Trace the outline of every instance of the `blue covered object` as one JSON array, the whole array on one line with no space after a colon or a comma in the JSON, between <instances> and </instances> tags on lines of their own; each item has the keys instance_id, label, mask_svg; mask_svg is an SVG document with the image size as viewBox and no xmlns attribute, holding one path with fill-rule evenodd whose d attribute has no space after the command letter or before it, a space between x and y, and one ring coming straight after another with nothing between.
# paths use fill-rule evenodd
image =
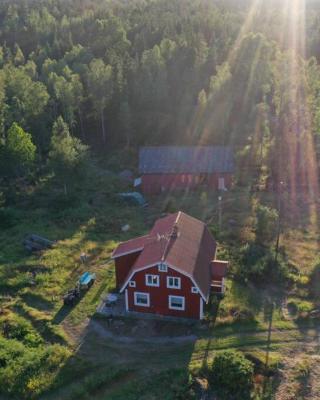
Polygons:
<instances>
[{"instance_id":1,"label":"blue covered object","mask_svg":"<svg viewBox=\"0 0 320 400\"><path fill-rule=\"evenodd\" d=\"M86 273L82 274L79 280L79 282L81 286L88 285L90 282L95 280L95 274L91 274L90 272L84 272Z\"/></svg>"},{"instance_id":2,"label":"blue covered object","mask_svg":"<svg viewBox=\"0 0 320 400\"><path fill-rule=\"evenodd\" d=\"M130 203L139 205L143 207L147 207L147 203L141 193L137 192L128 192L126 193L119 193L119 196L123 199Z\"/></svg>"}]
</instances>

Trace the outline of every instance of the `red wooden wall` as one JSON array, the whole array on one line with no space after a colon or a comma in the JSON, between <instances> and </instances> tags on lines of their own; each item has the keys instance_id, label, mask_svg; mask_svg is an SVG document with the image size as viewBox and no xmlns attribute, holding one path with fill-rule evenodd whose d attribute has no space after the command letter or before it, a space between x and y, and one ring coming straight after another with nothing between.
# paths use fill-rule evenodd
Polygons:
<instances>
[{"instance_id":1,"label":"red wooden wall","mask_svg":"<svg viewBox=\"0 0 320 400\"><path fill-rule=\"evenodd\" d=\"M142 176L142 191L147 194L157 194L164 190L164 191L178 189L194 189L200 185L206 185L210 188L214 189L218 189L219 176L224 178L225 182L225 187L230 189L232 182L232 174L228 173L215 173L204 176L204 174L147 174Z\"/></svg>"},{"instance_id":2,"label":"red wooden wall","mask_svg":"<svg viewBox=\"0 0 320 400\"><path fill-rule=\"evenodd\" d=\"M138 251L133 253L116 258L115 259L115 265L116 285L117 289L120 289L123 285L124 284L130 270L132 266L141 252L142 251Z\"/></svg>"},{"instance_id":3,"label":"red wooden wall","mask_svg":"<svg viewBox=\"0 0 320 400\"><path fill-rule=\"evenodd\" d=\"M159 272L157 266L156 266L138 272L131 278L137 283L135 288L127 286L127 290L129 311L145 312L163 315L200 319L200 294L190 292L193 285L192 281L184 275L169 268L167 273L165 272ZM185 296L185 310L171 310L168 305L169 295ZM150 293L150 307L134 306L134 292L141 292ZM145 286L145 274L150 274L159 275L160 281L160 286L158 287ZM168 289L166 278L168 276L181 277L181 289Z\"/></svg>"}]
</instances>

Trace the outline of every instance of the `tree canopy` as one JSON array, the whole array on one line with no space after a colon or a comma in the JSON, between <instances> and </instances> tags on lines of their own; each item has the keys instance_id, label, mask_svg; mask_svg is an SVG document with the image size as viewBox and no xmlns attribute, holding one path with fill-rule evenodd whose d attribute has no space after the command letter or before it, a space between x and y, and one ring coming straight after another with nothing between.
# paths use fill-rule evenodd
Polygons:
<instances>
[{"instance_id":1,"label":"tree canopy","mask_svg":"<svg viewBox=\"0 0 320 400\"><path fill-rule=\"evenodd\" d=\"M251 0L235 1L177 0L93 1L33 0L29 1L5 0L0 3L0 17L3 22L0 29L0 138L4 137L7 130L14 122L29 132L43 159L47 156L51 139L51 127L59 115L63 116L73 136L81 138L96 151L106 153L125 147L137 148L141 145L178 144L227 144L233 146L238 156L239 180L245 182L258 179L262 171L271 181L284 180L294 188L300 185L311 185L319 154L320 76L319 70L320 44L317 32L319 25L319 10L314 2L308 0L305 11L305 44L294 42L286 23L294 17L278 12L284 4L278 0L259 2L259 8Z\"/></svg>"}]
</instances>

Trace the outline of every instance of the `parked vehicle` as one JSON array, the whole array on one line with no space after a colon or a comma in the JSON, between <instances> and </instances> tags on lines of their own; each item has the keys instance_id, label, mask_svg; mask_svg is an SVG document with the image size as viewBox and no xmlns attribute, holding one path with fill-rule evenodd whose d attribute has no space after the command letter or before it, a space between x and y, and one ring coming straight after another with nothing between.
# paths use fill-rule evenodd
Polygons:
<instances>
[{"instance_id":1,"label":"parked vehicle","mask_svg":"<svg viewBox=\"0 0 320 400\"><path fill-rule=\"evenodd\" d=\"M63 299L64 305L73 305L80 296L80 291L79 287L77 287L75 288L70 290L64 295Z\"/></svg>"}]
</instances>

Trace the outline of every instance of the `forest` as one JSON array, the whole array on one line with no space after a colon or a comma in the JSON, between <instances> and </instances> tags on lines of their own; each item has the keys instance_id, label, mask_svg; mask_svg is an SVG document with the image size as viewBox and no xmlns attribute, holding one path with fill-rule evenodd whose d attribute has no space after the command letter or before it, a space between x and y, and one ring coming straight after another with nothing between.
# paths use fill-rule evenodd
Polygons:
<instances>
[{"instance_id":1,"label":"forest","mask_svg":"<svg viewBox=\"0 0 320 400\"><path fill-rule=\"evenodd\" d=\"M0 395L1 399L179 400L204 398L269 400L320 399L319 326L320 311L319 204L318 198L320 147L320 1L312 0L0 0ZM157 217L181 210L204 221L217 241L221 259L230 261L225 298L209 300L203 324L191 325L120 318L110 323L96 313L103 296L115 290L114 268L110 256L118 243L148 233ZM228 145L236 157L232 191L219 193L200 186L197 190L149 196L147 209L123 204L118 192L132 191L132 185L120 178L119 173L127 168L136 176L139 148L146 145ZM63 296L88 267L98 277L92 288L71 309L63 306ZM52 248L31 255L23 247L24 239L32 233L42 235L52 241ZM82 253L87 255L88 265L79 261Z\"/></svg>"},{"instance_id":2,"label":"forest","mask_svg":"<svg viewBox=\"0 0 320 400\"><path fill-rule=\"evenodd\" d=\"M306 24L298 23L294 36L292 30L297 18L281 1L157 1L115 1L3 0L0 6L1 25L0 30L0 127L2 160L10 156L10 128L14 122L25 131L35 147L28 156L43 165L49 156L54 122L61 116L71 135L91 147L94 152L109 154L121 148L135 149L142 144L231 144L236 150L242 170L257 178L263 172L264 176L288 181L290 185L308 184L315 166L318 149L319 115L319 6L316 2L309 2L304 9ZM299 175L293 177L288 168L293 159ZM18 173L2 166L1 175ZM316 150L309 154L314 142Z\"/></svg>"}]
</instances>

